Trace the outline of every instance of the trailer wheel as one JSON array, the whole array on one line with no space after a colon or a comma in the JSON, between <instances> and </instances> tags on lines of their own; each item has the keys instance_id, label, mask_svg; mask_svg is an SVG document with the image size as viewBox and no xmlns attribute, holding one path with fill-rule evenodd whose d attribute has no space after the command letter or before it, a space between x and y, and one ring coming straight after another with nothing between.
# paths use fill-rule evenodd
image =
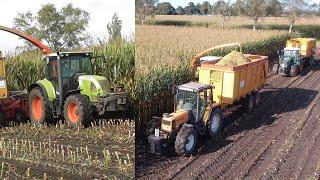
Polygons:
<instances>
[{"instance_id":1,"label":"trailer wheel","mask_svg":"<svg viewBox=\"0 0 320 180\"><path fill-rule=\"evenodd\" d=\"M210 119L208 123L208 130L210 134L211 137L214 137L218 135L221 129L222 125L223 118L223 114L221 110L218 108L214 110L213 111L211 114Z\"/></svg>"},{"instance_id":2,"label":"trailer wheel","mask_svg":"<svg viewBox=\"0 0 320 180\"><path fill-rule=\"evenodd\" d=\"M245 111L247 111L249 113L253 111L254 110L255 100L253 95L250 95L246 97L244 104Z\"/></svg>"},{"instance_id":3,"label":"trailer wheel","mask_svg":"<svg viewBox=\"0 0 320 180\"><path fill-rule=\"evenodd\" d=\"M5 120L5 116L3 112L0 112L0 120ZM0 124L4 123L0 121Z\"/></svg>"},{"instance_id":4,"label":"trailer wheel","mask_svg":"<svg viewBox=\"0 0 320 180\"><path fill-rule=\"evenodd\" d=\"M258 91L256 91L254 95L254 106L257 107L260 103L260 92Z\"/></svg>"},{"instance_id":5,"label":"trailer wheel","mask_svg":"<svg viewBox=\"0 0 320 180\"><path fill-rule=\"evenodd\" d=\"M21 110L17 110L15 113L15 119L14 120L16 123L20 123L27 122L27 116L25 112Z\"/></svg>"},{"instance_id":6,"label":"trailer wheel","mask_svg":"<svg viewBox=\"0 0 320 180\"><path fill-rule=\"evenodd\" d=\"M30 91L29 95L29 99L28 97L29 103L30 119L31 123L39 124L46 123L50 123L53 119L52 112L49 104L49 100L43 95L42 91L38 88L34 88Z\"/></svg>"},{"instance_id":7,"label":"trailer wheel","mask_svg":"<svg viewBox=\"0 0 320 180\"><path fill-rule=\"evenodd\" d=\"M272 70L274 74L278 74L279 68L279 64L274 64Z\"/></svg>"},{"instance_id":8,"label":"trailer wheel","mask_svg":"<svg viewBox=\"0 0 320 180\"><path fill-rule=\"evenodd\" d=\"M292 65L290 69L290 76L293 77L297 76L299 73L299 67L295 65ZM304 70L303 69L303 65L302 64L300 68L302 69L300 71Z\"/></svg>"},{"instance_id":9,"label":"trailer wheel","mask_svg":"<svg viewBox=\"0 0 320 180\"><path fill-rule=\"evenodd\" d=\"M193 127L182 127L178 133L178 134L175 141L175 150L178 155L190 156L194 151L196 149L198 138L198 134L197 130Z\"/></svg>"},{"instance_id":10,"label":"trailer wheel","mask_svg":"<svg viewBox=\"0 0 320 180\"><path fill-rule=\"evenodd\" d=\"M69 127L82 127L82 126L86 127L90 125L90 124L93 120L93 115L91 105L88 98L82 95L77 94L75 95L70 95L66 100L64 106L64 117Z\"/></svg>"}]
</instances>

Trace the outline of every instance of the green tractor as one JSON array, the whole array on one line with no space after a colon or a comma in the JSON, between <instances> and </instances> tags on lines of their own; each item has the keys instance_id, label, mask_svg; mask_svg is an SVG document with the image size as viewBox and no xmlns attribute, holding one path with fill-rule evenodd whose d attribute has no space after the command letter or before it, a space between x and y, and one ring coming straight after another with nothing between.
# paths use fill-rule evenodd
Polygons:
<instances>
[{"instance_id":1,"label":"green tractor","mask_svg":"<svg viewBox=\"0 0 320 180\"><path fill-rule=\"evenodd\" d=\"M34 123L53 123L60 119L65 119L68 125L72 127L88 126L97 117L102 117L109 113L113 113L117 112L126 111L128 107L128 94L122 87L116 88L111 88L109 82L105 77L93 75L93 68L92 61L95 57L92 56L92 52L82 52L78 53L74 52L60 52L56 53L48 54L44 58L46 62L46 78L38 81L30 86L28 90L29 96L30 121ZM96 58L97 59L102 59L105 63L105 58Z\"/></svg>"},{"instance_id":2,"label":"green tractor","mask_svg":"<svg viewBox=\"0 0 320 180\"><path fill-rule=\"evenodd\" d=\"M284 76L289 76L293 77L299 75L306 67L311 66L314 64L314 58L313 56L309 57L301 55L301 51L300 48L286 48L283 50L278 52L279 56L279 64L275 64L274 66L274 70L273 71L277 74Z\"/></svg>"}]
</instances>

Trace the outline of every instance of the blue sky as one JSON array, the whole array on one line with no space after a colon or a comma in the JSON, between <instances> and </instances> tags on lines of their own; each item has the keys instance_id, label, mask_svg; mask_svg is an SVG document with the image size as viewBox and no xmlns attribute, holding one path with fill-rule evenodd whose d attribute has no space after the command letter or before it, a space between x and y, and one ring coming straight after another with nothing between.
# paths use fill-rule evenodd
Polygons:
<instances>
[{"instance_id":1,"label":"blue sky","mask_svg":"<svg viewBox=\"0 0 320 180\"><path fill-rule=\"evenodd\" d=\"M194 2L195 4L205 2L203 1L207 1L205 0L159 0L159 2L170 2L172 5L173 6L176 8L179 6L185 7L190 1ZM218 0L207 0L210 4L212 4ZM312 1L318 3L320 2L320 0L306 0L307 2Z\"/></svg>"}]
</instances>

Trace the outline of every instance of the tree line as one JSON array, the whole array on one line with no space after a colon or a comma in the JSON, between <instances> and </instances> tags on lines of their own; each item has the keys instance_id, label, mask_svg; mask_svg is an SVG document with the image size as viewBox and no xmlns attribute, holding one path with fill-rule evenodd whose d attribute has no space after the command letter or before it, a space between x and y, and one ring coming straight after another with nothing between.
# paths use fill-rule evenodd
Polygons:
<instances>
[{"instance_id":1,"label":"tree line","mask_svg":"<svg viewBox=\"0 0 320 180\"><path fill-rule=\"evenodd\" d=\"M47 43L49 47L56 51L63 50L67 50L84 47L82 46L89 47L94 44L93 39L91 35L87 33L88 24L90 19L90 13L82 9L75 7L70 3L59 9L55 5L51 3L46 4L42 5L41 9L35 13L29 11L25 12L21 12L17 14L13 21L14 27L33 36L39 40ZM106 30L108 33L109 41L113 41L118 39L122 39L121 32L122 26L122 22L116 12L114 13L111 21L106 26ZM25 45L21 47L18 47L18 50L31 50L35 48L31 43L25 41ZM101 42L106 40L99 40Z\"/></svg>"},{"instance_id":2,"label":"tree line","mask_svg":"<svg viewBox=\"0 0 320 180\"><path fill-rule=\"evenodd\" d=\"M173 7L170 2L160 2L157 0L136 0L136 21L143 23L143 22L147 16L162 15L217 15L222 17L222 21L221 26L224 27L224 23L226 18L230 16L245 16L249 17L255 21L253 27L255 30L257 22L260 18L265 17L278 17L283 16L288 17L292 26L296 20L300 16L306 16L311 15L316 16L320 16L320 4L315 3L311 3L307 0L237 0L233 2L229 1L219 0L211 4L207 1L202 2L197 4L190 2L184 7L180 6L176 7Z\"/></svg>"}]
</instances>

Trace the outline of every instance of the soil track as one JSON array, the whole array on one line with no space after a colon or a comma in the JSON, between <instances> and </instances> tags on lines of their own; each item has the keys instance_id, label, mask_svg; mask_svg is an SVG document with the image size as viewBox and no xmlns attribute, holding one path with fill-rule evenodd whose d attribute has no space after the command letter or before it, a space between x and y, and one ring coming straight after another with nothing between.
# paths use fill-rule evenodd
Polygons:
<instances>
[{"instance_id":1,"label":"soil track","mask_svg":"<svg viewBox=\"0 0 320 180\"><path fill-rule=\"evenodd\" d=\"M278 179L296 178L294 179L319 178L320 169L320 125L318 111L320 111L320 85L319 81L320 73L320 64L318 63L315 67L307 69L300 77L284 77L272 75L268 78L267 85L261 92L261 104L253 113L247 114L242 113L240 108L233 108L231 112L226 114L225 127L219 138L213 143L209 143L205 141L207 145L199 148L199 152L193 157L188 158L184 157L178 157L172 154L159 156L150 154L147 147L146 142L137 143L136 150L136 177L142 179L187 179L209 179L207 178L222 179L247 178L252 179L269 179L275 177Z\"/></svg>"}]
</instances>

